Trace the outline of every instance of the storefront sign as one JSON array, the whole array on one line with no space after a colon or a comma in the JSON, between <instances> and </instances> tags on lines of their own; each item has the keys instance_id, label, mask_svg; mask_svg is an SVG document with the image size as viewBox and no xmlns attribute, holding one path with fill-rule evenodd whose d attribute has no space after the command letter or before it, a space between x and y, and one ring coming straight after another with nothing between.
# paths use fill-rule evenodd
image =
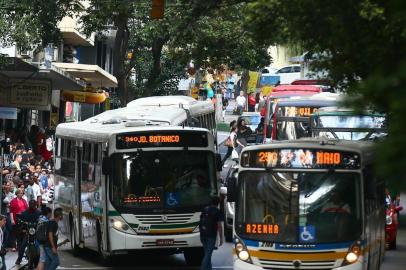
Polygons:
<instances>
[{"instance_id":1,"label":"storefront sign","mask_svg":"<svg viewBox=\"0 0 406 270\"><path fill-rule=\"evenodd\" d=\"M17 118L17 108L4 107L0 107L0 119L9 119L16 120Z\"/></svg>"},{"instance_id":2,"label":"storefront sign","mask_svg":"<svg viewBox=\"0 0 406 270\"><path fill-rule=\"evenodd\" d=\"M0 86L0 106L10 106L18 108L25 108L37 110L50 110L51 94L51 82L44 80L33 80L13 79L6 84Z\"/></svg>"},{"instance_id":3,"label":"storefront sign","mask_svg":"<svg viewBox=\"0 0 406 270\"><path fill-rule=\"evenodd\" d=\"M11 83L10 104L17 107L22 108L26 108L40 110L50 110L51 87L50 82L46 81L34 80L28 80L24 81L16 80L12 80Z\"/></svg>"}]
</instances>

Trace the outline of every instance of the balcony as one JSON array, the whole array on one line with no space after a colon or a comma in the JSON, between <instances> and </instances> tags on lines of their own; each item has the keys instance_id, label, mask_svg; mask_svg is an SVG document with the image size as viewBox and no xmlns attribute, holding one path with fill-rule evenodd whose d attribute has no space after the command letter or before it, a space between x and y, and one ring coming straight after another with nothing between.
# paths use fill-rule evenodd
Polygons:
<instances>
[{"instance_id":1,"label":"balcony","mask_svg":"<svg viewBox=\"0 0 406 270\"><path fill-rule=\"evenodd\" d=\"M58 26L62 34L63 40L64 38L64 43L67 44L75 46L94 46L94 34L92 34L88 39L80 30L80 24L77 18L68 17L64 17Z\"/></svg>"}]
</instances>

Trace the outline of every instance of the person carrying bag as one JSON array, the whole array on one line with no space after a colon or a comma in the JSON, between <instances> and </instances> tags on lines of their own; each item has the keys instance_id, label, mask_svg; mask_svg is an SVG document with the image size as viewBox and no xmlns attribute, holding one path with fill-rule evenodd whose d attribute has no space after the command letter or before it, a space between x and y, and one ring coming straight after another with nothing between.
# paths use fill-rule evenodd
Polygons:
<instances>
[{"instance_id":1,"label":"person carrying bag","mask_svg":"<svg viewBox=\"0 0 406 270\"><path fill-rule=\"evenodd\" d=\"M237 134L237 130L236 125L235 127L236 122L234 119L230 124L230 133L224 144L224 145L228 147L227 152L222 161L223 167L225 162L230 156L233 160L235 157L234 155L233 157L233 152L237 152L235 150L235 142ZM238 156L238 153L237 154Z\"/></svg>"}]
</instances>

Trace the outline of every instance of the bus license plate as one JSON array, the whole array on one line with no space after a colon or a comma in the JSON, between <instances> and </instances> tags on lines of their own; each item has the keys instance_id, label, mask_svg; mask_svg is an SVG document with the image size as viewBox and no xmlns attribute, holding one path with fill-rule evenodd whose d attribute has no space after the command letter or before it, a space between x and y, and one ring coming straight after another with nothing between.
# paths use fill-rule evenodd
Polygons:
<instances>
[{"instance_id":1,"label":"bus license plate","mask_svg":"<svg viewBox=\"0 0 406 270\"><path fill-rule=\"evenodd\" d=\"M174 244L174 240L172 239L160 239L156 240L156 245L159 246L173 246Z\"/></svg>"}]
</instances>

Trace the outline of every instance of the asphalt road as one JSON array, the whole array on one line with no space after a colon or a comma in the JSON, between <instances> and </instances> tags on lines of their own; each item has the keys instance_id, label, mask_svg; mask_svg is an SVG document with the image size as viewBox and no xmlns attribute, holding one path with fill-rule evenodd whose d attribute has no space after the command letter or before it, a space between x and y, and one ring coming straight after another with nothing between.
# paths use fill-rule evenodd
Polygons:
<instances>
[{"instance_id":1,"label":"asphalt road","mask_svg":"<svg viewBox=\"0 0 406 270\"><path fill-rule=\"evenodd\" d=\"M106 267L101 264L97 254L87 250L83 250L79 256L74 256L71 250L61 250L60 253L61 266L57 269L95 270L110 269L125 269L144 270L142 269L153 270L168 269L175 270L179 269L183 270L188 269L200 269L197 267L191 267L186 265L182 254L167 256L162 256L143 254L135 254L119 256L113 262L114 267ZM213 258L213 269L222 270L229 270L233 269L232 266L231 243L226 243L217 250L214 251Z\"/></svg>"}]
</instances>

